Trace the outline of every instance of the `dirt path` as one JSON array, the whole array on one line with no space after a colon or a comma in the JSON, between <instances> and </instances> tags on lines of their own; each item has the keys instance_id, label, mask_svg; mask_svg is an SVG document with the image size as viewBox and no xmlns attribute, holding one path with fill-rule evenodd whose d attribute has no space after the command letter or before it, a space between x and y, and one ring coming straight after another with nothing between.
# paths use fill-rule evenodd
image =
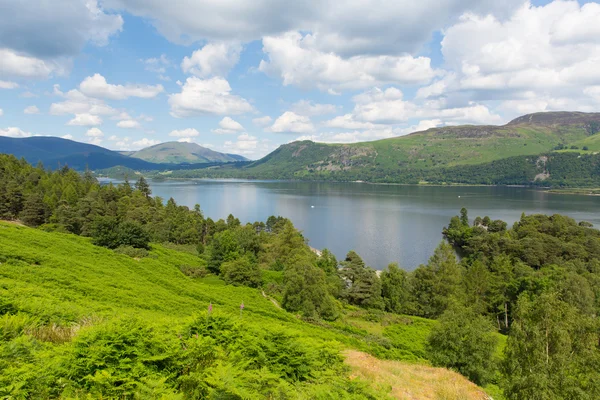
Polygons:
<instances>
[{"instance_id":1,"label":"dirt path","mask_svg":"<svg viewBox=\"0 0 600 400\"><path fill-rule=\"evenodd\" d=\"M264 290L261 290L263 297L269 300L274 304L276 308L281 309L283 309L282 308L275 299L272 298L265 293Z\"/></svg>"},{"instance_id":2,"label":"dirt path","mask_svg":"<svg viewBox=\"0 0 600 400\"><path fill-rule=\"evenodd\" d=\"M436 368L425 365L414 364L398 361L380 360L368 354L353 350L344 351L345 363L352 368L352 378L359 378L376 387L390 390L389 394L393 399L412 400L487 400L490 398L480 388L459 374L443 368Z\"/></svg>"}]
</instances>

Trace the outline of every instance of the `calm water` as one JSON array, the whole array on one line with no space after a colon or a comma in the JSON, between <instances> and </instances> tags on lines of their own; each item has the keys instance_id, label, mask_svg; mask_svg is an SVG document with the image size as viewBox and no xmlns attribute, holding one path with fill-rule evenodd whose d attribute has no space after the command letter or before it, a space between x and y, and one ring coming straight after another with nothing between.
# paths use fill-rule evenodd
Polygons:
<instances>
[{"instance_id":1,"label":"calm water","mask_svg":"<svg viewBox=\"0 0 600 400\"><path fill-rule=\"evenodd\" d=\"M523 213L559 213L600 226L600 197L551 194L526 188L504 187L442 187L373 185L357 183L321 183L200 180L202 181L150 182L153 194L167 199L172 196L179 204L191 207L199 203L205 215L214 219L224 218L231 213L244 222L264 221L271 215L279 215L289 218L304 234L311 246L321 249L328 248L339 258L343 258L348 250L356 250L371 267L381 269L391 262L397 262L406 269L412 270L421 263L425 263L442 238L441 232L452 216L458 214L461 207L467 207L471 220L479 215L507 221L511 226Z\"/></svg>"}]
</instances>

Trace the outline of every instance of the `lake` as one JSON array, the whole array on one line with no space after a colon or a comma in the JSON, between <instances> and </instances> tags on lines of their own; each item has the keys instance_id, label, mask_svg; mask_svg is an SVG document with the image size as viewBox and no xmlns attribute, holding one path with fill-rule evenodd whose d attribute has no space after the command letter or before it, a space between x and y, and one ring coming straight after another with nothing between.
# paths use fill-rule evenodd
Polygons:
<instances>
[{"instance_id":1,"label":"lake","mask_svg":"<svg viewBox=\"0 0 600 400\"><path fill-rule=\"evenodd\" d=\"M471 221L477 216L489 216L493 219L502 219L511 225L520 218L521 213L566 214L579 221L586 220L600 227L600 197L573 195L553 194L522 187L455 187L376 185L361 183L337 183L221 180L150 182L153 194L167 199L172 196L180 205L193 206L199 203L205 216L215 219L225 218L231 213L243 222L265 221L271 214L289 218L308 240L311 246L319 249L328 248L341 260L349 250L356 250L372 268L382 269L392 262L398 262L404 269L411 270L426 262L442 238L441 231L448 223L451 217L458 214L462 206L468 208Z\"/></svg>"}]
</instances>

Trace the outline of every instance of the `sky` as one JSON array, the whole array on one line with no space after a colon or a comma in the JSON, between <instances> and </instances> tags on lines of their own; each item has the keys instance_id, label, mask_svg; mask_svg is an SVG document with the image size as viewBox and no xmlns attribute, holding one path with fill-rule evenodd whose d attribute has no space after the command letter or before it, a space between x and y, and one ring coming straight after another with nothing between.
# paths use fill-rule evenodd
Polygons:
<instances>
[{"instance_id":1,"label":"sky","mask_svg":"<svg viewBox=\"0 0 600 400\"><path fill-rule=\"evenodd\" d=\"M13 137L56 136L119 150L134 150L167 141L189 141L217 150L257 159L286 143L301 139L335 143L346 143L394 137L434 127L462 124L504 124L520 114L558 110L591 112L600 110L600 6L597 2L496 0L169 0L0 0L0 135Z\"/></svg>"}]
</instances>

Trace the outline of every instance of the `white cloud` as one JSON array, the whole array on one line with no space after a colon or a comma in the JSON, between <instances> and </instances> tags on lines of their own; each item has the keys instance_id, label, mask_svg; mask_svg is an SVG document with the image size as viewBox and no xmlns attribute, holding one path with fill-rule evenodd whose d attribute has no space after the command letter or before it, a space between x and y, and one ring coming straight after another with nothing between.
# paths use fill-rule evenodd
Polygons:
<instances>
[{"instance_id":1,"label":"white cloud","mask_svg":"<svg viewBox=\"0 0 600 400\"><path fill-rule=\"evenodd\" d=\"M1 108L0 110L0 116L4 115L3 114L3 110Z\"/></svg>"},{"instance_id":2,"label":"white cloud","mask_svg":"<svg viewBox=\"0 0 600 400\"><path fill-rule=\"evenodd\" d=\"M265 127L269 126L272 122L272 118L269 116L262 116L264 117L254 118L252 121L255 125L261 127Z\"/></svg>"},{"instance_id":3,"label":"white cloud","mask_svg":"<svg viewBox=\"0 0 600 400\"><path fill-rule=\"evenodd\" d=\"M145 69L151 72L154 72L160 74L164 74L171 65L171 61L167 57L165 54L161 54L161 56L156 58L152 58L141 60L145 65Z\"/></svg>"},{"instance_id":4,"label":"white cloud","mask_svg":"<svg viewBox=\"0 0 600 400\"><path fill-rule=\"evenodd\" d=\"M314 126L311 121L309 117L299 115L291 111L287 111L276 119L270 129L272 132L285 133L309 133L315 131Z\"/></svg>"},{"instance_id":5,"label":"white cloud","mask_svg":"<svg viewBox=\"0 0 600 400\"><path fill-rule=\"evenodd\" d=\"M7 48L0 48L0 76L5 76L25 78L48 78L53 71L62 71L63 67L56 63L43 60L23 54L19 53Z\"/></svg>"},{"instance_id":6,"label":"white cloud","mask_svg":"<svg viewBox=\"0 0 600 400\"><path fill-rule=\"evenodd\" d=\"M119 121L117 124L117 127L128 129L137 129L141 127L140 123L138 121L130 119L126 120Z\"/></svg>"},{"instance_id":7,"label":"white cloud","mask_svg":"<svg viewBox=\"0 0 600 400\"><path fill-rule=\"evenodd\" d=\"M29 1L4 1L0 15L0 47L6 47L44 59L77 55L87 42L99 45L105 45L110 37L122 29L123 21L122 16L115 14L106 14L99 6L96 0L33 0Z\"/></svg>"},{"instance_id":8,"label":"white cloud","mask_svg":"<svg viewBox=\"0 0 600 400\"><path fill-rule=\"evenodd\" d=\"M150 85L120 85L108 84L105 78L101 75L97 73L92 76L84 79L79 86L80 91L85 95L90 97L111 99L116 100L122 100L130 97L149 98L154 98L160 93L164 91L163 86L159 84L154 86Z\"/></svg>"},{"instance_id":9,"label":"white cloud","mask_svg":"<svg viewBox=\"0 0 600 400\"><path fill-rule=\"evenodd\" d=\"M9 137L20 138L31 137L32 133L26 132L17 127L9 127L5 129L0 129L0 136L5 136Z\"/></svg>"},{"instance_id":10,"label":"white cloud","mask_svg":"<svg viewBox=\"0 0 600 400\"><path fill-rule=\"evenodd\" d=\"M62 136L61 137L61 138L71 140L73 139L73 136L69 134L67 134Z\"/></svg>"},{"instance_id":11,"label":"white cloud","mask_svg":"<svg viewBox=\"0 0 600 400\"><path fill-rule=\"evenodd\" d=\"M234 134L239 132L244 131L244 127L238 122L229 117L224 117L219 123L220 128L212 130L213 133L220 134Z\"/></svg>"},{"instance_id":12,"label":"white cloud","mask_svg":"<svg viewBox=\"0 0 600 400\"><path fill-rule=\"evenodd\" d=\"M350 129L371 129L377 126L370 122L364 122L355 120L352 114L344 114L346 115L338 116L325 122L324 125L331 128Z\"/></svg>"},{"instance_id":13,"label":"white cloud","mask_svg":"<svg viewBox=\"0 0 600 400\"><path fill-rule=\"evenodd\" d=\"M245 155L250 155L254 154L257 148L259 142L257 138L246 133L245 133L238 136L236 141L225 141L224 146L224 151L228 153L240 154Z\"/></svg>"},{"instance_id":14,"label":"white cloud","mask_svg":"<svg viewBox=\"0 0 600 400\"><path fill-rule=\"evenodd\" d=\"M435 77L438 73L431 68L430 59L426 57L413 57L407 54L396 56L383 55L379 56L359 55L348 58L344 58L334 53L323 52L317 49L318 36L308 34L304 35L297 32L289 32L280 36L269 36L263 38L263 50L268 56L268 60L262 60L259 66L259 70L271 76L281 77L284 86L293 85L308 89L315 88L325 91L332 89L336 91L347 89L360 89L388 83L403 84L425 84Z\"/></svg>"},{"instance_id":15,"label":"white cloud","mask_svg":"<svg viewBox=\"0 0 600 400\"><path fill-rule=\"evenodd\" d=\"M413 53L431 38L432 33L437 31L454 18L469 10L484 14L492 12L505 12L523 0L509 0L502 2L490 0L451 0L443 2L432 0L399 0L391 2L387 0L359 1L341 3L333 1L303 0L292 2L284 2L277 0L258 0L250 2L190 1L183 6L175 7L170 3L162 0L104 0L105 6L128 12L148 19L165 37L176 43L191 44L201 40L218 41L239 40L249 42L270 35L276 35L293 30L316 32L321 39L320 50L327 53L334 52L348 56L359 54Z\"/></svg>"},{"instance_id":16,"label":"white cloud","mask_svg":"<svg viewBox=\"0 0 600 400\"><path fill-rule=\"evenodd\" d=\"M68 122L67 121L67 125L78 126L96 126L102 124L102 120L99 116L90 114L75 114L75 117Z\"/></svg>"},{"instance_id":17,"label":"white cloud","mask_svg":"<svg viewBox=\"0 0 600 400\"><path fill-rule=\"evenodd\" d=\"M600 43L597 38L600 31L600 25L594 22L600 18L600 5L592 2L581 6L575 1L555 1L544 6L536 7L527 2L518 8L509 19L503 20L490 15L483 17L468 13L457 23L447 29L442 44L442 50L447 66L453 70L453 75L444 80L443 87L423 89L420 97L448 96L453 102L458 99L476 98L480 101L504 100L500 107L510 115L523 112L545 111L570 109L597 110L595 100L584 90L589 86L600 85Z\"/></svg>"},{"instance_id":18,"label":"white cloud","mask_svg":"<svg viewBox=\"0 0 600 400\"><path fill-rule=\"evenodd\" d=\"M120 113L117 110L109 106L102 100L90 98L86 96L78 90L74 89L66 93L61 92L59 86L55 84L54 89L55 94L67 99L61 102L52 103L50 107L50 114L54 115L77 114L81 114L85 113L95 115L116 115Z\"/></svg>"},{"instance_id":19,"label":"white cloud","mask_svg":"<svg viewBox=\"0 0 600 400\"><path fill-rule=\"evenodd\" d=\"M202 78L214 76L219 76L223 77L227 75L230 70L238 63L242 46L236 42L225 43L224 41L219 43L208 43L201 49L194 51L191 57L185 57L181 64L183 72L192 74Z\"/></svg>"},{"instance_id":20,"label":"white cloud","mask_svg":"<svg viewBox=\"0 0 600 400\"><path fill-rule=\"evenodd\" d=\"M13 89L19 87L19 86L17 83L9 81L6 81L0 80L0 89Z\"/></svg>"},{"instance_id":21,"label":"white cloud","mask_svg":"<svg viewBox=\"0 0 600 400\"><path fill-rule=\"evenodd\" d=\"M142 139L137 141L132 142L132 146L135 148L143 148L159 144L162 143L158 140L156 140L145 138Z\"/></svg>"},{"instance_id":22,"label":"white cloud","mask_svg":"<svg viewBox=\"0 0 600 400\"><path fill-rule=\"evenodd\" d=\"M169 136L173 137L186 138L196 137L200 135L200 134L196 129L192 128L186 128L188 129L178 130L174 130L169 133Z\"/></svg>"},{"instance_id":23,"label":"white cloud","mask_svg":"<svg viewBox=\"0 0 600 400\"><path fill-rule=\"evenodd\" d=\"M25 108L23 112L26 114L38 114L39 112L39 110L37 106L33 105Z\"/></svg>"},{"instance_id":24,"label":"white cloud","mask_svg":"<svg viewBox=\"0 0 600 400\"><path fill-rule=\"evenodd\" d=\"M96 128L89 128L85 135L88 137L96 138L100 138L104 137L104 135L102 131L100 129Z\"/></svg>"},{"instance_id":25,"label":"white cloud","mask_svg":"<svg viewBox=\"0 0 600 400\"><path fill-rule=\"evenodd\" d=\"M339 107L333 104L319 104L309 100L300 100L292 105L291 110L297 114L301 115L310 116L316 116L336 113L338 111Z\"/></svg>"},{"instance_id":26,"label":"white cloud","mask_svg":"<svg viewBox=\"0 0 600 400\"><path fill-rule=\"evenodd\" d=\"M252 106L244 98L231 94L231 88L227 80L220 77L216 77L204 80L194 77L189 77L183 85L180 93L169 95L169 103L171 107L171 115L178 118L199 115L207 115L211 114L224 115L230 114L233 115L242 114L253 110Z\"/></svg>"}]
</instances>

